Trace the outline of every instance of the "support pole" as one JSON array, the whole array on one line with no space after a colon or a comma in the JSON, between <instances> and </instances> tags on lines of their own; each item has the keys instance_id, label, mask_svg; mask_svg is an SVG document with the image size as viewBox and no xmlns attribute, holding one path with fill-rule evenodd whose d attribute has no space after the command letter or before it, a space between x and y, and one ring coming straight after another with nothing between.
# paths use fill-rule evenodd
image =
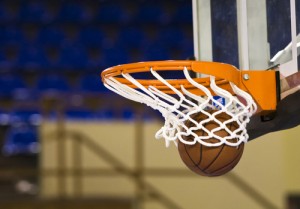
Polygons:
<instances>
[{"instance_id":1,"label":"support pole","mask_svg":"<svg viewBox=\"0 0 300 209\"><path fill-rule=\"evenodd\" d=\"M196 60L205 61L212 61L213 59L212 46L212 39L211 18L211 7L210 0L193 0L193 25L194 47L194 53Z\"/></svg>"},{"instance_id":2,"label":"support pole","mask_svg":"<svg viewBox=\"0 0 300 209\"><path fill-rule=\"evenodd\" d=\"M239 60L239 68L245 70L249 70L249 65L248 42L249 44L248 35L248 30L247 11L247 1L245 0L238 0L236 1L237 9L237 16L238 36L238 40Z\"/></svg>"}]
</instances>

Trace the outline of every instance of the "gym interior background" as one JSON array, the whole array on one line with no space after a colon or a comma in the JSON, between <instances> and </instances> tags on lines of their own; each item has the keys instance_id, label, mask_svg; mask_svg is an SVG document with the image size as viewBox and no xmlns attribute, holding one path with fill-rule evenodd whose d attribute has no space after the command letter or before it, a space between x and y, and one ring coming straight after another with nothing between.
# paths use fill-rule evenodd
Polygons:
<instances>
[{"instance_id":1,"label":"gym interior background","mask_svg":"<svg viewBox=\"0 0 300 209\"><path fill-rule=\"evenodd\" d=\"M0 208L7 208L147 208L151 209L176 208L233 208L237 205L241 208L299 208L300 178L299 156L296 152L300 142L294 139L299 129L267 135L246 145L244 156L234 171L222 177L212 178L198 176L187 169L181 161L175 146L165 148L164 140L155 140L154 135L163 122L159 113L141 105L126 100L108 91L103 85L100 78L101 71L111 66L133 62L156 60L189 59L193 57L193 39L192 2L188 0L135 0L131 1L111 0L64 0L1 0L0 5L0 143L1 152L0 161ZM212 24L219 25L218 30L212 31L213 37L216 41L213 48L217 53L215 60L229 63L238 66L237 45L236 41L230 41L231 35L227 27L221 27L229 23L236 27L236 13L224 14L223 7L235 9L236 5L234 0L225 1L221 8L215 0L211 0L213 19ZM277 17L275 11L268 11L268 22ZM278 12L286 12L279 10L285 2L277 3ZM226 51L218 51L221 44L225 45ZM282 20L282 24L287 24L289 20ZM276 30L279 26L270 28Z\"/></svg>"}]
</instances>

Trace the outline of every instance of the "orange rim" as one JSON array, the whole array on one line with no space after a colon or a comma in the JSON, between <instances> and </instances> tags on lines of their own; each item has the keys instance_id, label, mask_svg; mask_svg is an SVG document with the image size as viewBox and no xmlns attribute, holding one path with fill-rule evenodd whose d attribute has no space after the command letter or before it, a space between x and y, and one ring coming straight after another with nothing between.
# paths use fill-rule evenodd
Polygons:
<instances>
[{"instance_id":1,"label":"orange rim","mask_svg":"<svg viewBox=\"0 0 300 209\"><path fill-rule=\"evenodd\" d=\"M105 84L106 79L113 78L119 82L137 90L138 87L120 75L129 73L149 72L151 69L155 71L177 71L187 69L194 72L214 76L217 86L226 90L233 94L234 94L229 82L233 83L241 89L250 93L262 110L276 110L277 98L276 89L278 84L276 82L276 71L274 70L263 71L257 70L249 70L245 71L239 70L232 65L215 62L205 62L197 61L178 60L174 61L158 61L142 62L120 65L109 68L105 70L101 73L102 80ZM181 86L183 86L192 93L200 95L205 95L205 93L191 84L187 79L172 79L167 82L181 92ZM162 82L156 79L151 79L147 80L143 79L137 79L135 80L145 87L153 86L165 93L170 94L174 94L174 92ZM214 92L210 88L210 81L208 76L204 78L193 78L197 83L201 84L211 91L214 96ZM245 74L251 79L242 79Z\"/></svg>"},{"instance_id":2,"label":"orange rim","mask_svg":"<svg viewBox=\"0 0 300 209\"><path fill-rule=\"evenodd\" d=\"M228 64L213 62L187 61L185 60L173 61L156 61L142 62L127 64L120 65L108 68L101 73L102 80L105 84L107 78L113 77L115 79L119 82L128 86L132 88L138 88L132 83L125 78L119 77L123 74L129 73L134 73L149 72L151 69L155 71L177 71L186 69L197 73L201 73L214 76L216 77L216 84L220 87L224 89L233 93L231 88L229 82L234 82L238 87L240 83L240 71L233 66ZM194 93L197 92L202 95L202 91L195 87L190 82L185 79L171 79L167 82L179 91L183 85L186 89ZM139 83L146 87L153 86L161 91L170 94L175 93L168 87L160 81L156 79L151 79L147 80L143 79L136 79ZM203 78L193 78L196 82L210 89L210 79L207 77Z\"/></svg>"}]
</instances>

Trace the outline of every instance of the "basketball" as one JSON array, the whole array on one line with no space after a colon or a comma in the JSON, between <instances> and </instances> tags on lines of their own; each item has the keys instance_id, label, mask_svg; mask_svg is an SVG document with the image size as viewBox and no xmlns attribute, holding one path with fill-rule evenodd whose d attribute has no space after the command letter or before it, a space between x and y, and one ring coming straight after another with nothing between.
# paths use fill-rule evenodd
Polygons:
<instances>
[{"instance_id":1,"label":"basketball","mask_svg":"<svg viewBox=\"0 0 300 209\"><path fill-rule=\"evenodd\" d=\"M197 174L204 176L210 176L210 177L223 175L232 170L238 163L243 153L244 147L244 143L241 143L238 147L233 147L225 144L215 147L211 147L205 146L197 142L193 145L188 145L178 140L178 149L180 156L182 160L188 168ZM192 115L191 114L191 118L198 122L208 118L204 113L197 113ZM220 126L214 121L210 121L204 124L205 129L211 130ZM232 117L225 113L221 113L215 116L219 121L224 122ZM232 131L236 130L238 128L238 124L236 122L232 122L227 124L227 128ZM222 130L215 132L216 135L222 137L228 136L228 133L224 130L220 129ZM207 137L207 133L202 130L197 131L199 132L195 132L198 136L202 135ZM190 121L188 121L185 124L188 128L196 125ZM187 141L192 141L192 134L182 138ZM212 144L220 141L213 138L206 140ZM231 142L237 142L237 138L236 140ZM213 111L209 112L213 114Z\"/></svg>"}]
</instances>

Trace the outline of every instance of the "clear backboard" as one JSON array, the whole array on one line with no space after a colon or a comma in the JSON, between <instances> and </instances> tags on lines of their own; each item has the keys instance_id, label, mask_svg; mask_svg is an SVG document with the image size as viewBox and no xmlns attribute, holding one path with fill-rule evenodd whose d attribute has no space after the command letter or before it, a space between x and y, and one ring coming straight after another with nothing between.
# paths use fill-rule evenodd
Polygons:
<instances>
[{"instance_id":1,"label":"clear backboard","mask_svg":"<svg viewBox=\"0 0 300 209\"><path fill-rule=\"evenodd\" d=\"M300 11L300 2L296 0L288 0L284 1L272 0L228 0L224 1L214 0L193 0L193 17L194 39L194 46L195 56L197 60L222 62L231 64L240 69L264 70L276 65L279 65L282 70L288 75L298 71L298 58L300 42L300 13L296 11Z\"/></svg>"}]
</instances>

